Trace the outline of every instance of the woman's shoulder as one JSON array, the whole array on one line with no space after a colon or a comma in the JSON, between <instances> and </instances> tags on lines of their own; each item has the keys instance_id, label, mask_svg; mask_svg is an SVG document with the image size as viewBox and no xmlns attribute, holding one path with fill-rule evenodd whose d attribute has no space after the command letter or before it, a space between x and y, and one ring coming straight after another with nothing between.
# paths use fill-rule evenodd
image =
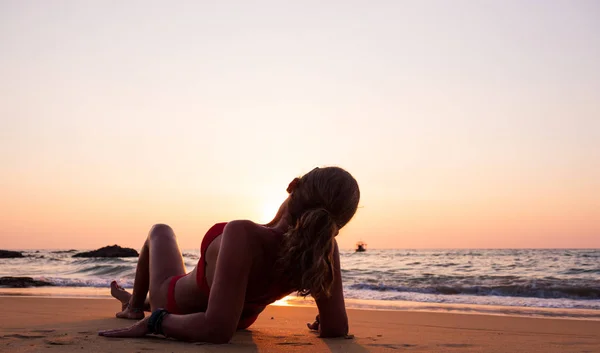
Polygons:
<instances>
[{"instance_id":1,"label":"woman's shoulder","mask_svg":"<svg viewBox=\"0 0 600 353\"><path fill-rule=\"evenodd\" d=\"M263 245L271 244L275 241L281 237L270 228L269 228L264 225L258 224L250 220L234 220L229 222L226 226L230 233L235 233L241 236L247 236L250 241L254 243L259 243Z\"/></svg>"},{"instance_id":2,"label":"woman's shoulder","mask_svg":"<svg viewBox=\"0 0 600 353\"><path fill-rule=\"evenodd\" d=\"M263 225L254 222L250 220L246 220L240 219L242 220L233 220L227 223L225 227L229 231L237 233L244 233L250 235L271 234L273 231L269 228Z\"/></svg>"}]
</instances>

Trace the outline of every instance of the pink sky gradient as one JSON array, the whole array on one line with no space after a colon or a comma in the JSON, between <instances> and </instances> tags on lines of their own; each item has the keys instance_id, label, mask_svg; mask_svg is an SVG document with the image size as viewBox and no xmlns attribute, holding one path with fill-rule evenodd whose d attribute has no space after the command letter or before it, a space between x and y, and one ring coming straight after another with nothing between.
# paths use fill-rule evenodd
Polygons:
<instances>
[{"instance_id":1,"label":"pink sky gradient","mask_svg":"<svg viewBox=\"0 0 600 353\"><path fill-rule=\"evenodd\" d=\"M114 243L139 248L152 223L172 224L183 248L198 248L203 234L215 222L242 218L265 222L285 196L288 181L316 166L339 165L353 173L361 185L362 197L358 214L338 238L342 248L350 248L361 238L372 248L515 248L600 247L600 6L596 1L552 2L520 1L401 1L301 2L293 6L279 2L151 2L1 1L0 12L0 248L94 248Z\"/></svg>"}]
</instances>

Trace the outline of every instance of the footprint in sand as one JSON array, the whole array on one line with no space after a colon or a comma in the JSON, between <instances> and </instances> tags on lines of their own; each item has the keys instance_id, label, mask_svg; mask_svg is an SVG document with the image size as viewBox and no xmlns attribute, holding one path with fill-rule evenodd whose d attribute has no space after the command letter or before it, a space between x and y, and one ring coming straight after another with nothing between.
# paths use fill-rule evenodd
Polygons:
<instances>
[{"instance_id":1,"label":"footprint in sand","mask_svg":"<svg viewBox=\"0 0 600 353\"><path fill-rule=\"evenodd\" d=\"M306 346L313 345L312 343L306 342L284 342L280 343L277 343L277 345L295 346Z\"/></svg>"},{"instance_id":2,"label":"footprint in sand","mask_svg":"<svg viewBox=\"0 0 600 353\"><path fill-rule=\"evenodd\" d=\"M44 340L45 343L51 345L69 345L74 344L74 340L72 337L64 336L60 337L52 338Z\"/></svg>"},{"instance_id":3,"label":"footprint in sand","mask_svg":"<svg viewBox=\"0 0 600 353\"><path fill-rule=\"evenodd\" d=\"M8 335L0 336L2 338L10 338L29 339L44 338L48 336L40 335L33 335L15 334L12 334Z\"/></svg>"},{"instance_id":4,"label":"footprint in sand","mask_svg":"<svg viewBox=\"0 0 600 353\"><path fill-rule=\"evenodd\" d=\"M386 348L390 349L394 349L409 348L415 347L418 345L412 344L377 344L373 343L371 344L366 344L369 346Z\"/></svg>"}]
</instances>

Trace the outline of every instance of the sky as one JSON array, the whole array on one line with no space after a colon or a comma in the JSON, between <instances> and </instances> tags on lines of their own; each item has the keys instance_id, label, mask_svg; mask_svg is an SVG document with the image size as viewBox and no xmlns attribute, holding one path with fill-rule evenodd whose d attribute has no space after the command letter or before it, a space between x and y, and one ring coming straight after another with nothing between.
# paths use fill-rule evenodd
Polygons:
<instances>
[{"instance_id":1,"label":"sky","mask_svg":"<svg viewBox=\"0 0 600 353\"><path fill-rule=\"evenodd\" d=\"M151 225L165 222L174 228L182 249L198 248L205 231L216 222L243 218L265 223L285 198L288 182L317 166L339 165L354 175L362 189L358 214L337 236L341 248L352 248L359 239L376 248L600 248L600 4L595 1L273 1L0 1L0 249L95 248L111 244L140 248Z\"/></svg>"}]
</instances>

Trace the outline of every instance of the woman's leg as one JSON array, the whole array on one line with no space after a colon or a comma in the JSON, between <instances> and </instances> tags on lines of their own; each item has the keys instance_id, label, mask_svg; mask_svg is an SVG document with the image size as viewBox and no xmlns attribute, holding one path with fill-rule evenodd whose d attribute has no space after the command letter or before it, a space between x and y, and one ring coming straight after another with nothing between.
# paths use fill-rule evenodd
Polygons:
<instances>
[{"instance_id":1,"label":"woman's leg","mask_svg":"<svg viewBox=\"0 0 600 353\"><path fill-rule=\"evenodd\" d=\"M174 276L186 275L186 269L184 264L183 257L177 242L174 231L167 225L159 224L154 226L150 232L148 239L149 269L149 295L151 310L166 306L168 301L168 292L169 280Z\"/></svg>"},{"instance_id":2,"label":"woman's leg","mask_svg":"<svg viewBox=\"0 0 600 353\"><path fill-rule=\"evenodd\" d=\"M173 276L185 274L186 273L182 255L178 246L174 232L168 225L158 224L152 227L144 244L140 252L136 272L132 294L120 292L116 287L117 283L111 284L111 292L115 297L123 302L125 297L129 295L128 305L125 305L122 311L116 314L119 318L140 319L144 317L143 310L147 308L146 298L149 291L150 293L150 298L153 308L164 306L167 302L167 295L166 290L161 290L166 280Z\"/></svg>"}]
</instances>

